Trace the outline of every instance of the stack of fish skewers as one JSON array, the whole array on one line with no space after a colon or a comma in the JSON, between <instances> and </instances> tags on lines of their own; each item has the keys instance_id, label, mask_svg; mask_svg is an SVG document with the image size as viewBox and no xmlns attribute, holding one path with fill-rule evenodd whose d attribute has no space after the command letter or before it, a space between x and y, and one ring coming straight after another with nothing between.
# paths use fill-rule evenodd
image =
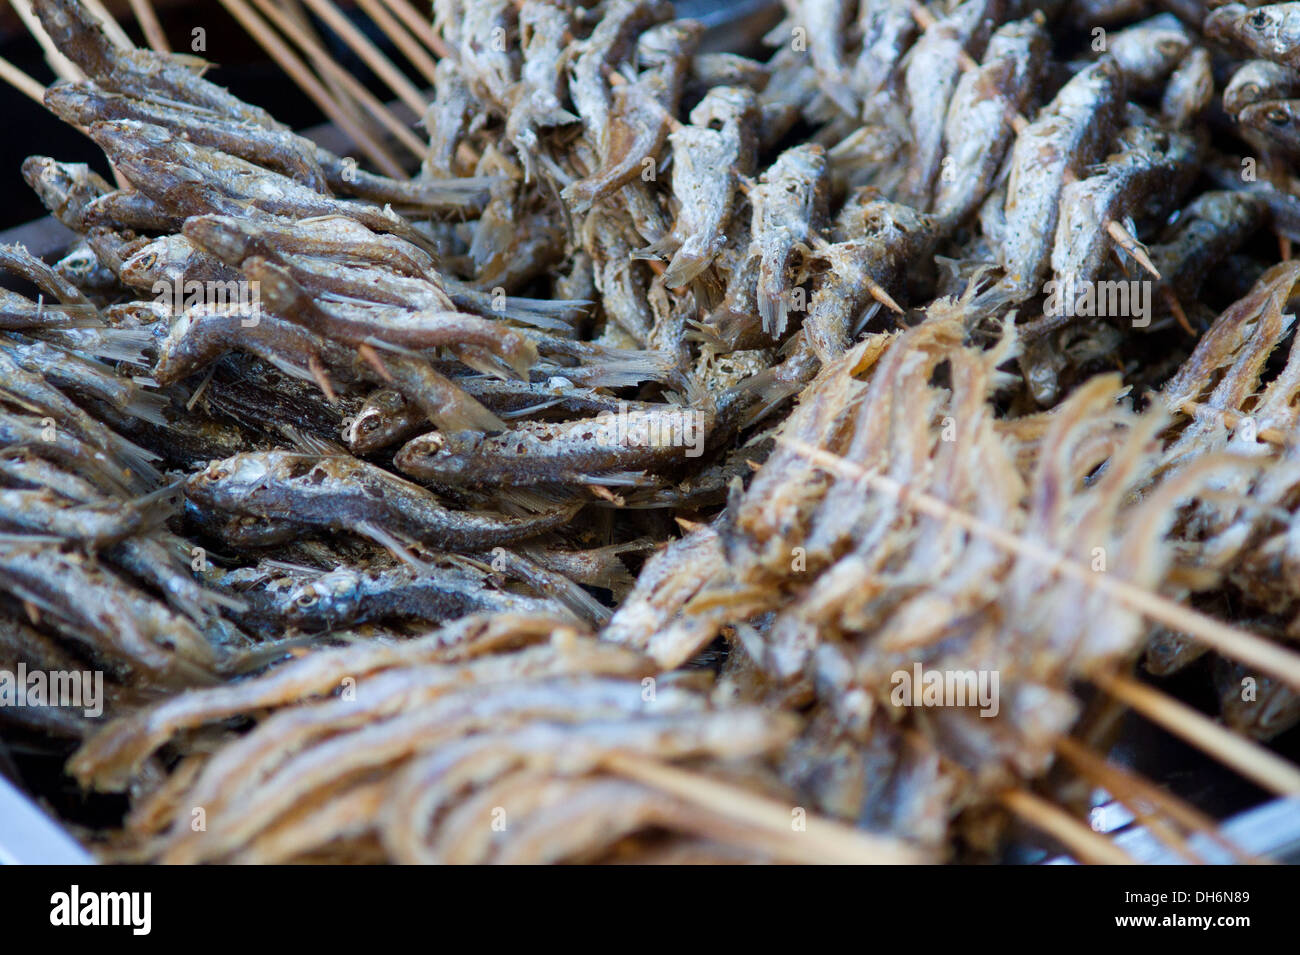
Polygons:
<instances>
[{"instance_id":1,"label":"stack of fish skewers","mask_svg":"<svg viewBox=\"0 0 1300 955\"><path fill-rule=\"evenodd\" d=\"M105 858L174 861L913 861L996 856L1017 817L1091 862L1124 858L1079 822L1080 779L1140 804L1177 851L1206 822L1178 799L1104 762L1120 705L1134 708L1268 791L1300 792L1300 770L1261 744L1300 722L1296 576L1292 295L1300 270L1287 259L1295 222L1285 122L1290 65L1258 17L1290 17L1289 8L1150 11L1115 22L1087 4L792 2L764 60L701 50L702 29L654 0L440 0L428 25L401 0L363 5L433 91L427 96L325 0L305 4L423 117L417 158L411 130L339 75L293 2L222 0L356 143L358 158L325 150L205 78L150 25L151 50L136 49L88 3L33 0L33 26L62 56L60 81L22 85L102 148L118 182L48 156L28 159L23 175L78 242L51 266L14 247L2 259L38 296L11 295L0 323L6 515L0 562L2 657L54 670L93 665L111 676L107 726L55 709L26 729L79 743L67 770L84 787L132 795L121 826L84 833ZM996 676L983 707L907 705L898 676L927 671ZM1135 665L1160 675L1193 666L1216 680L1231 733L1133 676ZM1132 290L1121 315L1096 309L1097 288Z\"/></svg>"}]
</instances>

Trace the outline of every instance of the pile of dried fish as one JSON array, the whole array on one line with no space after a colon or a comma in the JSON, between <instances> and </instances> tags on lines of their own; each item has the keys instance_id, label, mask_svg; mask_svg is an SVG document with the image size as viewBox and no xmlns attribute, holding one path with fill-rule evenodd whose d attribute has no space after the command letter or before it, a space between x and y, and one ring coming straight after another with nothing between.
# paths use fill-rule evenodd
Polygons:
<instances>
[{"instance_id":1,"label":"pile of dried fish","mask_svg":"<svg viewBox=\"0 0 1300 955\"><path fill-rule=\"evenodd\" d=\"M131 794L121 827L83 831L104 858L170 861L890 861L996 857L1017 814L1087 857L1108 858L1055 804L1080 809L1078 780L1115 787L1115 769L1085 758L1113 741L1119 701L1142 709L1129 672L1205 668L1239 744L1218 757L1267 788L1293 789L1297 771L1258 745L1300 723L1300 465L1291 240L1300 238L1300 195L1288 164L1300 148L1300 4L1242 5L788 0L767 61L701 50L702 29L661 0L436 0L428 45L438 53L423 166L411 179L375 173L313 143L203 77L188 58L126 47L78 0L33 0L42 30L75 70L43 92L44 105L103 149L117 186L84 166L33 155L22 171L51 213L80 238L54 266L7 246L0 266L34 287L0 305L0 667L107 672L107 726L67 708L0 709L0 720L79 744L67 770L83 787ZM900 678L925 671L994 676L982 706L900 704ZM1199 716L1189 711L1164 723L1195 742Z\"/></svg>"}]
</instances>

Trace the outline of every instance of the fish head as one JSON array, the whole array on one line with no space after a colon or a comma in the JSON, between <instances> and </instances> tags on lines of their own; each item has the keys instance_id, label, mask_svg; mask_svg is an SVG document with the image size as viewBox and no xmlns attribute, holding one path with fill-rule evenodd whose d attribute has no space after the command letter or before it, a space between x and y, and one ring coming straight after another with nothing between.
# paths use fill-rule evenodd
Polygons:
<instances>
[{"instance_id":1,"label":"fish head","mask_svg":"<svg viewBox=\"0 0 1300 955\"><path fill-rule=\"evenodd\" d=\"M59 260L57 267L59 271L83 281L94 274L101 266L98 257L91 248L83 244L73 248L69 253Z\"/></svg>"},{"instance_id":2,"label":"fish head","mask_svg":"<svg viewBox=\"0 0 1300 955\"><path fill-rule=\"evenodd\" d=\"M88 126L96 121L102 114L102 98L83 84L64 81L58 81L46 89L43 99L44 104L62 120L74 126Z\"/></svg>"},{"instance_id":3,"label":"fish head","mask_svg":"<svg viewBox=\"0 0 1300 955\"><path fill-rule=\"evenodd\" d=\"M250 242L235 219L225 216L209 215L192 217L186 221L183 227L183 236L227 264L238 267L248 255Z\"/></svg>"},{"instance_id":4,"label":"fish head","mask_svg":"<svg viewBox=\"0 0 1300 955\"><path fill-rule=\"evenodd\" d=\"M238 513L244 510L251 494L272 477L272 462L268 454L263 452L250 452L211 462L205 469L190 476L184 484L186 498L197 504L219 510Z\"/></svg>"},{"instance_id":5,"label":"fish head","mask_svg":"<svg viewBox=\"0 0 1300 955\"><path fill-rule=\"evenodd\" d=\"M121 277L128 285L139 288L151 288L155 282L162 281L175 284L184 282L185 268L194 251L193 246L181 236L170 235L158 238L132 253L122 262Z\"/></svg>"},{"instance_id":6,"label":"fish head","mask_svg":"<svg viewBox=\"0 0 1300 955\"><path fill-rule=\"evenodd\" d=\"M363 587L361 575L346 568L340 568L312 580L302 582L288 593L284 612L287 620L294 625L306 629L333 629L347 625L355 619L359 611Z\"/></svg>"},{"instance_id":7,"label":"fish head","mask_svg":"<svg viewBox=\"0 0 1300 955\"><path fill-rule=\"evenodd\" d=\"M92 139L116 162L128 159L158 158L157 151L160 145L171 140L171 136L164 128L131 120L102 120L91 124L87 130Z\"/></svg>"},{"instance_id":8,"label":"fish head","mask_svg":"<svg viewBox=\"0 0 1300 955\"><path fill-rule=\"evenodd\" d=\"M1234 39L1246 44L1256 51L1280 56L1289 52L1288 31L1294 28L1295 13L1285 4L1252 8L1242 4L1228 4L1213 11L1206 19L1203 28L1207 36L1220 39Z\"/></svg>"},{"instance_id":9,"label":"fish head","mask_svg":"<svg viewBox=\"0 0 1300 955\"><path fill-rule=\"evenodd\" d=\"M1245 106L1237 117L1241 124L1268 134L1276 135L1286 133L1295 136L1297 128L1297 112L1290 101L1265 101Z\"/></svg>"},{"instance_id":10,"label":"fish head","mask_svg":"<svg viewBox=\"0 0 1300 955\"><path fill-rule=\"evenodd\" d=\"M1288 686L1270 678L1263 678L1260 699L1262 708L1256 720L1258 731L1263 739L1268 739L1281 733L1300 723L1300 695Z\"/></svg>"},{"instance_id":11,"label":"fish head","mask_svg":"<svg viewBox=\"0 0 1300 955\"><path fill-rule=\"evenodd\" d=\"M350 450L358 454L365 454L385 446L401 433L401 424L397 419L402 416L408 404L404 396L392 389L381 389L368 397L361 411L346 425L342 435Z\"/></svg>"},{"instance_id":12,"label":"fish head","mask_svg":"<svg viewBox=\"0 0 1300 955\"><path fill-rule=\"evenodd\" d=\"M258 284L261 296L267 307L276 312L291 312L311 298L292 276L287 269L260 256L255 256L244 261L242 269L247 279Z\"/></svg>"},{"instance_id":13,"label":"fish head","mask_svg":"<svg viewBox=\"0 0 1300 955\"><path fill-rule=\"evenodd\" d=\"M467 458L465 443L475 445L482 435L475 432L463 432L456 434L454 442L449 440L448 436L438 431L431 431L407 442L393 458L398 469L419 476L435 473L442 476L459 475L468 471L470 463Z\"/></svg>"},{"instance_id":14,"label":"fish head","mask_svg":"<svg viewBox=\"0 0 1300 955\"><path fill-rule=\"evenodd\" d=\"M1287 67L1269 60L1260 59L1247 62L1235 72L1225 87L1223 97L1223 108L1229 115L1236 116L1247 106L1266 100L1290 98L1300 84L1300 79L1295 72Z\"/></svg>"}]
</instances>

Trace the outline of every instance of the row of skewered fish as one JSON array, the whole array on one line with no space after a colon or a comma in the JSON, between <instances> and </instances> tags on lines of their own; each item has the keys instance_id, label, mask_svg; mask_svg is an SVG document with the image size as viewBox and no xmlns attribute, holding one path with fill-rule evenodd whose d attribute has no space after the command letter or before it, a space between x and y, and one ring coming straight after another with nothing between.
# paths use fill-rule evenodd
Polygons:
<instances>
[{"instance_id":1,"label":"row of skewered fish","mask_svg":"<svg viewBox=\"0 0 1300 955\"><path fill-rule=\"evenodd\" d=\"M81 786L132 795L121 829L85 834L108 858L174 861L747 861L816 859L829 845L680 783L683 769L792 811L859 827L862 852L893 861L996 853L1008 827L998 794L1045 779L1067 734L1104 747L1114 721L1078 691L1090 677L1143 659L1153 674L1201 667L1217 681L1230 727L1267 740L1300 721L1295 690L1141 614L1117 592L1158 593L1286 644L1300 635L1300 491L1292 298L1300 268L1275 250L1300 232L1290 161L1300 146L1300 4L1242 5L789 0L766 61L700 50L702 30L662 0L436 0L433 27L447 47L425 123L430 151L412 179L378 176L300 136L169 55L118 47L78 0L34 0L44 31L85 77L50 86L45 105L103 149L118 184L81 165L33 155L23 176L78 241L52 266L15 247L0 249L0 265L32 287L0 300L0 664L108 672L108 726L68 709L1 710L31 733L79 743L67 767ZM891 706L893 674L914 667L1000 674L1000 711ZM1131 288L1123 315L1051 306L1054 289ZM1081 577L1042 562L1042 552L1091 569Z\"/></svg>"}]
</instances>

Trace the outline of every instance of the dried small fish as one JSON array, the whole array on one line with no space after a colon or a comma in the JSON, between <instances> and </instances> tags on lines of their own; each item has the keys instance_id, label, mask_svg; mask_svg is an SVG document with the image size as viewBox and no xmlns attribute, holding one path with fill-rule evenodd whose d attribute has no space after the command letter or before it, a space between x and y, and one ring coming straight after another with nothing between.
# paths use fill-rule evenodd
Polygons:
<instances>
[{"instance_id":1,"label":"dried small fish","mask_svg":"<svg viewBox=\"0 0 1300 955\"><path fill-rule=\"evenodd\" d=\"M97 121L128 120L162 126L198 145L213 148L283 174L318 192L327 192L325 175L316 160L314 145L294 134L257 123L241 122L203 108L175 106L102 91L90 86L63 82L47 88L44 101L48 108L69 124L88 128Z\"/></svg>"},{"instance_id":2,"label":"dried small fish","mask_svg":"<svg viewBox=\"0 0 1300 955\"><path fill-rule=\"evenodd\" d=\"M277 220L255 220L241 217L197 216L186 220L184 228L185 237L231 266L237 266L250 257L313 256L384 267L396 273L414 278L425 278L435 271L434 261L428 254L393 236L372 231L353 219L345 216L330 215L296 220L291 224Z\"/></svg>"},{"instance_id":3,"label":"dried small fish","mask_svg":"<svg viewBox=\"0 0 1300 955\"><path fill-rule=\"evenodd\" d=\"M853 80L864 100L869 100L890 84L917 31L917 26L906 0L861 0L858 6L858 25L862 38L862 47L853 68Z\"/></svg>"},{"instance_id":4,"label":"dried small fish","mask_svg":"<svg viewBox=\"0 0 1300 955\"><path fill-rule=\"evenodd\" d=\"M1191 33L1173 13L1160 13L1114 34L1107 39L1106 50L1115 59L1127 88L1132 91L1146 91L1155 87L1169 75L1191 49L1194 41Z\"/></svg>"},{"instance_id":5,"label":"dried small fish","mask_svg":"<svg viewBox=\"0 0 1300 955\"><path fill-rule=\"evenodd\" d=\"M1206 49L1198 47L1190 52L1169 78L1161 101L1161 114L1165 121L1174 128L1188 128L1204 113L1214 98L1215 86L1211 55Z\"/></svg>"},{"instance_id":6,"label":"dried small fish","mask_svg":"<svg viewBox=\"0 0 1300 955\"><path fill-rule=\"evenodd\" d=\"M1141 127L1131 127L1119 135L1119 151L1097 167L1095 174L1066 185L1061 194L1055 243L1050 258L1058 288L1082 287L1098 278L1111 242L1104 223L1129 219L1156 219L1168 214L1195 173L1198 144L1188 136Z\"/></svg>"},{"instance_id":7,"label":"dried small fish","mask_svg":"<svg viewBox=\"0 0 1300 955\"><path fill-rule=\"evenodd\" d=\"M961 75L961 59L963 55L980 55L1000 5L994 0L964 0L949 15L924 31L909 52L902 84L910 106L908 114L912 143L912 160L905 175L903 191L923 210L929 207L934 178L938 175L943 153L943 142L946 117Z\"/></svg>"},{"instance_id":8,"label":"dried small fish","mask_svg":"<svg viewBox=\"0 0 1300 955\"><path fill-rule=\"evenodd\" d=\"M647 251L673 255L663 279L670 289L686 285L708 268L726 241L724 232L731 215L737 177L752 175L755 159L756 98L751 90L723 87L711 91L691 113L691 125L679 128L669 136L674 158L672 182L678 209L672 232Z\"/></svg>"},{"instance_id":9,"label":"dried small fish","mask_svg":"<svg viewBox=\"0 0 1300 955\"><path fill-rule=\"evenodd\" d=\"M801 249L806 255L812 238L822 226L827 211L829 186L824 151L814 144L788 149L760 177L749 196L753 211L749 260L757 259L756 296L764 331L778 337L784 332L789 309L793 259ZM734 302L731 307L744 307L748 302Z\"/></svg>"},{"instance_id":10,"label":"dried small fish","mask_svg":"<svg viewBox=\"0 0 1300 955\"><path fill-rule=\"evenodd\" d=\"M1060 197L1071 174L1076 175L1101 158L1111 142L1121 103L1122 78L1116 61L1107 56L1076 74L1018 137L1012 149L1010 173L1005 204L1006 230L1000 253L1004 276L992 292L1019 301L1037 292L1052 257L1052 239L1058 226Z\"/></svg>"},{"instance_id":11,"label":"dried small fish","mask_svg":"<svg viewBox=\"0 0 1300 955\"><path fill-rule=\"evenodd\" d=\"M1150 247L1150 255L1162 278L1162 282L1181 300L1192 298L1211 269L1249 237L1264 222L1265 210L1263 201L1250 193L1236 192L1204 192L1184 208L1164 241Z\"/></svg>"},{"instance_id":12,"label":"dried small fish","mask_svg":"<svg viewBox=\"0 0 1300 955\"><path fill-rule=\"evenodd\" d=\"M1215 672L1215 683L1220 695L1220 706L1224 722L1231 728L1255 739L1269 740L1300 723L1300 696L1288 686L1266 676L1253 672L1246 667L1216 659Z\"/></svg>"},{"instance_id":13,"label":"dried small fish","mask_svg":"<svg viewBox=\"0 0 1300 955\"><path fill-rule=\"evenodd\" d=\"M333 630L387 618L408 618L437 623L476 613L510 613L552 615L562 611L558 604L492 588L486 575L458 562L424 560L421 569L403 566L380 570L340 568L298 585L286 595L283 619L297 627L313 630Z\"/></svg>"},{"instance_id":14,"label":"dried small fish","mask_svg":"<svg viewBox=\"0 0 1300 955\"><path fill-rule=\"evenodd\" d=\"M564 108L565 97L563 65L573 29L572 13L562 6L539 0L525 0L519 8L518 16L522 59L519 84L510 92L512 102L506 128L506 138L514 144L523 162L527 179L533 176L532 155L539 147L541 130L580 121L578 117Z\"/></svg>"},{"instance_id":15,"label":"dried small fish","mask_svg":"<svg viewBox=\"0 0 1300 955\"><path fill-rule=\"evenodd\" d=\"M215 462L186 481L185 492L189 500L206 509L252 517L268 521L359 533L387 546L393 540L409 539L436 546L480 549L527 538L565 524L577 510L567 506L548 513L518 517L475 511L456 511L443 504L435 494L379 468L354 459L279 452L254 452Z\"/></svg>"},{"instance_id":16,"label":"dried small fish","mask_svg":"<svg viewBox=\"0 0 1300 955\"><path fill-rule=\"evenodd\" d=\"M934 198L933 215L949 231L975 210L991 189L1012 138L1014 117L1028 110L1046 57L1048 38L1040 18L1018 21L1001 27L992 35L980 67L961 76L949 104L943 135L948 153L942 162L950 168L941 171Z\"/></svg>"},{"instance_id":17,"label":"dried small fish","mask_svg":"<svg viewBox=\"0 0 1300 955\"><path fill-rule=\"evenodd\" d=\"M845 32L853 17L853 5L845 0L830 0L826 2L808 1L791 3L793 20L803 30L814 68L818 76L821 90L841 110L850 116L857 116L860 109L852 94L852 88L849 82L849 70L843 50Z\"/></svg>"},{"instance_id":18,"label":"dried small fish","mask_svg":"<svg viewBox=\"0 0 1300 955\"><path fill-rule=\"evenodd\" d=\"M296 282L288 269L258 257L243 262L242 270L250 282L257 282L268 305L275 311L327 336L332 340L356 345L385 344L411 349L423 349L455 345L472 345L486 350L500 357L508 367L520 374L526 374L536 358L536 348L517 332L501 324L451 310L424 311L398 306L373 305L341 299L314 298Z\"/></svg>"},{"instance_id":19,"label":"dried small fish","mask_svg":"<svg viewBox=\"0 0 1300 955\"><path fill-rule=\"evenodd\" d=\"M649 480L647 472L667 471L703 454L717 427L713 413L674 405L665 405L649 410L623 410L594 419L589 418L557 423L523 421L498 434L486 435L478 432L432 433L411 440L398 453L394 461L399 469L420 479L449 484L512 484L567 483L635 486Z\"/></svg>"}]
</instances>

